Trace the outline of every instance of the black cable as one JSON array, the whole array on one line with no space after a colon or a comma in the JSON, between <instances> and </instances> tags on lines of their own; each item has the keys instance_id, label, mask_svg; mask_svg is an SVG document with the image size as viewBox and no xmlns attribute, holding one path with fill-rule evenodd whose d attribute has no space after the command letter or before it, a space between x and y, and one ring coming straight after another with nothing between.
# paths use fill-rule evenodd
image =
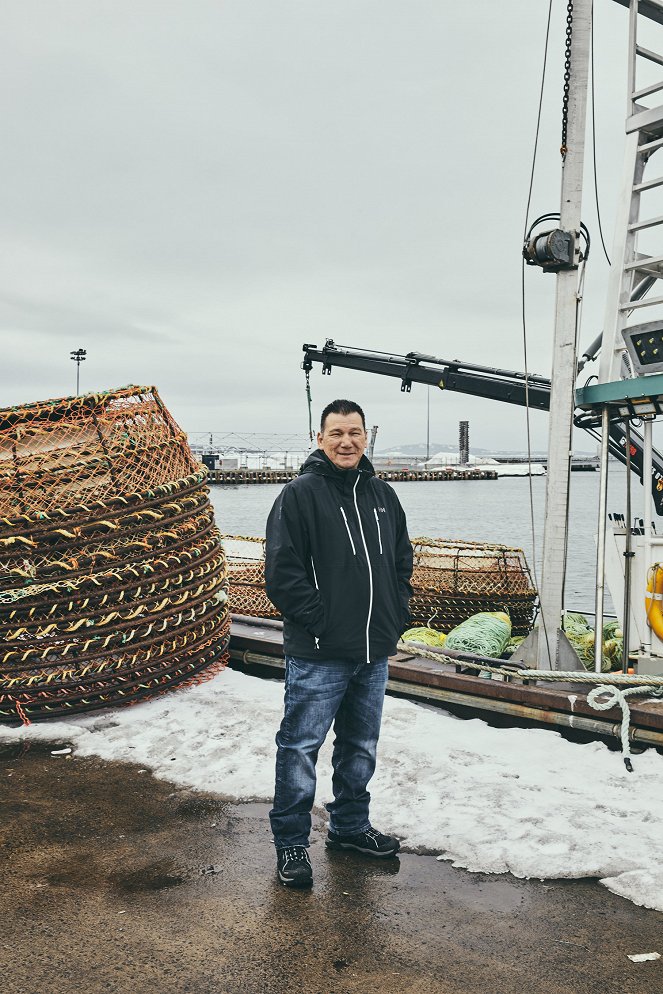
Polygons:
<instances>
[{"instance_id":1,"label":"black cable","mask_svg":"<svg viewBox=\"0 0 663 994\"><path fill-rule=\"evenodd\" d=\"M529 213L530 209L538 145L542 111L542 105L546 73L549 43L550 29L552 10L552 4L553 0L549 0L549 7L547 21L544 49L544 55L537 119L529 187L525 218L524 232L527 233Z\"/></svg>"},{"instance_id":2,"label":"black cable","mask_svg":"<svg viewBox=\"0 0 663 994\"><path fill-rule=\"evenodd\" d=\"M526 314L525 295L525 259L521 264L521 306L523 341L523 348L525 375L525 401L528 463L530 470L528 475L530 504L530 523L532 540L533 572L535 582L538 592L539 586L537 574L536 541L534 511L533 484L531 470L531 436L528 371ZM549 0L549 4L544 49L544 54L535 137L532 159L532 163L525 217L523 242L527 236L529 214L531 203L541 121L543 96L546 76L553 0ZM549 660L552 669L552 661L547 629L539 601L539 608L541 615L543 632L546 639Z\"/></svg>"},{"instance_id":3,"label":"black cable","mask_svg":"<svg viewBox=\"0 0 663 994\"><path fill-rule=\"evenodd\" d=\"M596 147L595 110L595 88L594 65L594 32L593 11L594 5L592 1L590 14L591 22L590 32L591 74L591 102L592 136L593 168L595 197L598 225L600 237L604 253L609 266L611 266L611 261L607 252L602 228L598 189Z\"/></svg>"}]
</instances>

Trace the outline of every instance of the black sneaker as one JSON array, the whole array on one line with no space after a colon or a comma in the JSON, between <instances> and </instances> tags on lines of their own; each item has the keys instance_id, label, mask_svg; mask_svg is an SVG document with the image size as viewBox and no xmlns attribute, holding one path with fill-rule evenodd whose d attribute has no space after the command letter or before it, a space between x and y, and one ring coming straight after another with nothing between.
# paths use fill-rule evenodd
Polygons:
<instances>
[{"instance_id":1,"label":"black sneaker","mask_svg":"<svg viewBox=\"0 0 663 994\"><path fill-rule=\"evenodd\" d=\"M312 869L307 848L303 846L290 846L277 849L277 872L280 880L285 886L302 888L311 886L313 881Z\"/></svg>"},{"instance_id":2,"label":"black sneaker","mask_svg":"<svg viewBox=\"0 0 663 994\"><path fill-rule=\"evenodd\" d=\"M371 827L367 831L351 836L343 836L329 830L326 845L329 849L343 849L354 850L375 857L393 857L401 847L397 838L384 835Z\"/></svg>"}]
</instances>

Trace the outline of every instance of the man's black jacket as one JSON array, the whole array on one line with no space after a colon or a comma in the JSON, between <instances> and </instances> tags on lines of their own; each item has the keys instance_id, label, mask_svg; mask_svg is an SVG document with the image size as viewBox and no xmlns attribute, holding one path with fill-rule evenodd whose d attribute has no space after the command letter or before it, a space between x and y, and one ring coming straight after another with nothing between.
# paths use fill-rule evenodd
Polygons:
<instances>
[{"instance_id":1,"label":"man's black jacket","mask_svg":"<svg viewBox=\"0 0 663 994\"><path fill-rule=\"evenodd\" d=\"M318 449L307 458L299 476L285 486L269 514L266 532L266 593L284 617L284 648L286 655L312 660L371 661L394 653L397 641L409 621L408 601L411 594L412 551L404 513L393 488L376 477L371 463L363 456L357 470L340 470Z\"/></svg>"}]
</instances>

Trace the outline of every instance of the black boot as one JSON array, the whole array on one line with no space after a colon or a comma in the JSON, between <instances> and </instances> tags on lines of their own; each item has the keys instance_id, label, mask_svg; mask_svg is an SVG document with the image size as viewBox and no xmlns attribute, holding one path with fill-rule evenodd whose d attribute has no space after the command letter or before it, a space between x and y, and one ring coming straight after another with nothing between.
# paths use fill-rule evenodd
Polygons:
<instances>
[{"instance_id":1,"label":"black boot","mask_svg":"<svg viewBox=\"0 0 663 994\"><path fill-rule=\"evenodd\" d=\"M329 831L325 846L331 849L339 849L352 850L375 857L392 857L398 852L400 845L398 839L382 834L370 827L367 831L350 836L345 836Z\"/></svg>"},{"instance_id":2,"label":"black boot","mask_svg":"<svg viewBox=\"0 0 663 994\"><path fill-rule=\"evenodd\" d=\"M286 886L299 888L310 887L313 881L312 869L307 848L303 846L290 846L277 849L277 871L280 881Z\"/></svg>"}]
</instances>

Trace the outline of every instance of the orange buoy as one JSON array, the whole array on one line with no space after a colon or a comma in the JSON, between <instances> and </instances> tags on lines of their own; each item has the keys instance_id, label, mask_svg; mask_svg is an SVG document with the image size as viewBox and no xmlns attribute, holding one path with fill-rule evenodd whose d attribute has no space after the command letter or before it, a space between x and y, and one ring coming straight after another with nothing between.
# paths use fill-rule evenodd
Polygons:
<instances>
[{"instance_id":1,"label":"orange buoy","mask_svg":"<svg viewBox=\"0 0 663 994\"><path fill-rule=\"evenodd\" d=\"M647 593L645 597L645 602L647 622L659 639L663 640L663 566L656 562L649 570L647 584Z\"/></svg>"}]
</instances>

